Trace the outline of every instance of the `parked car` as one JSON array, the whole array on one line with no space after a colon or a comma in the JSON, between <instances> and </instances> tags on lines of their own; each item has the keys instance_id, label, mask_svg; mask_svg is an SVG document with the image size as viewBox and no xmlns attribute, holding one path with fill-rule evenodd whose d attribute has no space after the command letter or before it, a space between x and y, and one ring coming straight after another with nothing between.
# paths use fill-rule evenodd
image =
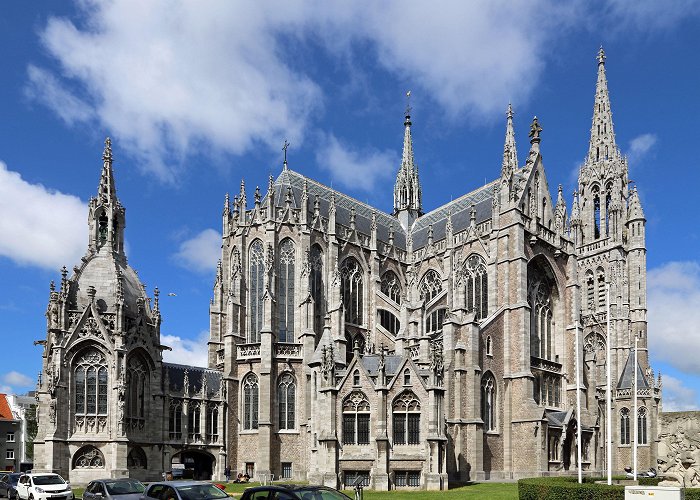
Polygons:
<instances>
[{"instance_id":1,"label":"parked car","mask_svg":"<svg viewBox=\"0 0 700 500\"><path fill-rule=\"evenodd\" d=\"M139 500L145 491L145 487L139 480L124 478L126 479L103 479L90 481L87 486L83 494L83 500Z\"/></svg>"},{"instance_id":2,"label":"parked car","mask_svg":"<svg viewBox=\"0 0 700 500\"><path fill-rule=\"evenodd\" d=\"M19 479L22 475L22 473L8 473L0 476L0 497L6 497L10 499L16 498L16 486Z\"/></svg>"},{"instance_id":3,"label":"parked car","mask_svg":"<svg viewBox=\"0 0 700 500\"><path fill-rule=\"evenodd\" d=\"M194 481L164 481L150 484L141 496L141 500L204 500L229 499L228 495L213 484L208 482Z\"/></svg>"},{"instance_id":4,"label":"parked car","mask_svg":"<svg viewBox=\"0 0 700 500\"><path fill-rule=\"evenodd\" d=\"M239 500L350 500L352 499L343 493L331 488L323 486L303 485L270 485L250 488L245 491Z\"/></svg>"},{"instance_id":5,"label":"parked car","mask_svg":"<svg viewBox=\"0 0 700 500\"><path fill-rule=\"evenodd\" d=\"M16 487L17 497L20 500L73 500L74 496L70 486L60 475L52 473L28 473L22 475L19 479Z\"/></svg>"}]
</instances>

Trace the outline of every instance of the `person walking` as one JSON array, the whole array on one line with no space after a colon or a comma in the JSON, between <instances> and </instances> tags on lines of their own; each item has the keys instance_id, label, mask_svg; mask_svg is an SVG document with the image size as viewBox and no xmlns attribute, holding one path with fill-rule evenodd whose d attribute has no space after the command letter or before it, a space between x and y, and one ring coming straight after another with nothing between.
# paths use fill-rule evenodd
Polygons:
<instances>
[{"instance_id":1,"label":"person walking","mask_svg":"<svg viewBox=\"0 0 700 500\"><path fill-rule=\"evenodd\" d=\"M224 472L226 478L226 482L228 482L230 481L231 471L230 465L227 465Z\"/></svg>"}]
</instances>

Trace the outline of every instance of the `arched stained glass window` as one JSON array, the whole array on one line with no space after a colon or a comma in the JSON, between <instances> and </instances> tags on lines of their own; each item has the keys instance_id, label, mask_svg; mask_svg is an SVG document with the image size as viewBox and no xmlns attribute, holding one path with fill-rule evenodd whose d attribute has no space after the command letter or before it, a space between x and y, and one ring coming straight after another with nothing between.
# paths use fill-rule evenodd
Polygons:
<instances>
[{"instance_id":1,"label":"arched stained glass window","mask_svg":"<svg viewBox=\"0 0 700 500\"><path fill-rule=\"evenodd\" d=\"M443 323L446 312L446 308L442 308L434 311L429 314L426 320L426 333L433 335L442 332Z\"/></svg>"},{"instance_id":2,"label":"arched stained glass window","mask_svg":"<svg viewBox=\"0 0 700 500\"><path fill-rule=\"evenodd\" d=\"M483 258L477 254L473 254L465 260L462 271L465 284L465 293L466 307L468 312L474 312L476 319L485 319L488 315L488 281L486 264Z\"/></svg>"},{"instance_id":3,"label":"arched stained glass window","mask_svg":"<svg viewBox=\"0 0 700 500\"><path fill-rule=\"evenodd\" d=\"M108 404L108 376L106 362L104 355L95 349L89 349L73 364L73 380L75 408L76 415L106 415Z\"/></svg>"},{"instance_id":4,"label":"arched stained glass window","mask_svg":"<svg viewBox=\"0 0 700 500\"><path fill-rule=\"evenodd\" d=\"M631 443L630 430L630 412L628 408L624 407L620 409L620 444L624 445L628 445Z\"/></svg>"},{"instance_id":5,"label":"arched stained glass window","mask_svg":"<svg viewBox=\"0 0 700 500\"><path fill-rule=\"evenodd\" d=\"M278 397L279 419L279 430L291 430L295 429L295 415L296 393L296 385L294 377L290 373L285 373L280 378L278 384Z\"/></svg>"},{"instance_id":6,"label":"arched stained glass window","mask_svg":"<svg viewBox=\"0 0 700 500\"><path fill-rule=\"evenodd\" d=\"M257 377L251 373L244 379L243 386L243 428L246 430L258 429L259 394L259 387Z\"/></svg>"},{"instance_id":7,"label":"arched stained glass window","mask_svg":"<svg viewBox=\"0 0 700 500\"><path fill-rule=\"evenodd\" d=\"M278 292L277 302L278 306L279 326L279 336L278 338L280 342L294 342L295 281L294 269L295 267L295 248L293 243L290 239L286 239L280 244L279 253Z\"/></svg>"},{"instance_id":8,"label":"arched stained glass window","mask_svg":"<svg viewBox=\"0 0 700 500\"><path fill-rule=\"evenodd\" d=\"M415 445L420 444L420 423L421 407L420 402L416 395L410 390L405 390L394 400L392 413L393 435L393 441L394 445L405 445L403 444Z\"/></svg>"},{"instance_id":9,"label":"arched stained glass window","mask_svg":"<svg viewBox=\"0 0 700 500\"><path fill-rule=\"evenodd\" d=\"M439 274L434 270L432 269L427 271L419 285L420 299L428 302L437 296L442 290L442 280Z\"/></svg>"},{"instance_id":10,"label":"arched stained glass window","mask_svg":"<svg viewBox=\"0 0 700 500\"><path fill-rule=\"evenodd\" d=\"M599 194L599 190L598 186L594 186L592 191L594 196L593 199L593 214L594 238L599 238L601 234L601 203Z\"/></svg>"},{"instance_id":11,"label":"arched stained glass window","mask_svg":"<svg viewBox=\"0 0 700 500\"><path fill-rule=\"evenodd\" d=\"M363 283L362 268L354 257L347 257L340 268L341 278L341 293L343 304L345 308L345 322L360 325L363 323Z\"/></svg>"},{"instance_id":12,"label":"arched stained glass window","mask_svg":"<svg viewBox=\"0 0 700 500\"><path fill-rule=\"evenodd\" d=\"M188 406L188 439L197 441L201 439L201 407L200 403L196 402L190 402Z\"/></svg>"},{"instance_id":13,"label":"arched stained glass window","mask_svg":"<svg viewBox=\"0 0 700 500\"><path fill-rule=\"evenodd\" d=\"M219 424L219 409L217 403L211 403L207 405L206 424L206 430L207 434L211 441L217 441L219 436L218 428Z\"/></svg>"},{"instance_id":14,"label":"arched stained glass window","mask_svg":"<svg viewBox=\"0 0 700 500\"><path fill-rule=\"evenodd\" d=\"M489 371L482 377L481 390L481 413L485 431L496 431L496 384L494 376Z\"/></svg>"},{"instance_id":15,"label":"arched stained glass window","mask_svg":"<svg viewBox=\"0 0 700 500\"><path fill-rule=\"evenodd\" d=\"M323 275L323 252L320 246L316 244L312 246L310 254L310 288L314 303L314 328L317 335L321 334L324 325L325 305L325 291Z\"/></svg>"},{"instance_id":16,"label":"arched stained glass window","mask_svg":"<svg viewBox=\"0 0 700 500\"><path fill-rule=\"evenodd\" d=\"M265 267L264 260L264 249L262 241L256 239L250 247L249 264L250 277L249 284L249 330L247 340L250 343L256 343L260 342L260 332L262 328L263 318L263 304L264 282Z\"/></svg>"},{"instance_id":17,"label":"arched stained glass window","mask_svg":"<svg viewBox=\"0 0 700 500\"><path fill-rule=\"evenodd\" d=\"M399 283L399 279L397 275L392 271L386 271L382 277L380 289L384 294L397 304L401 304L401 287Z\"/></svg>"},{"instance_id":18,"label":"arched stained glass window","mask_svg":"<svg viewBox=\"0 0 700 500\"><path fill-rule=\"evenodd\" d=\"M138 356L132 356L127 363L126 377L127 385L126 416L130 418L137 418L142 419L145 415L145 409L147 384L149 377L148 369L142 359Z\"/></svg>"},{"instance_id":19,"label":"arched stained glass window","mask_svg":"<svg viewBox=\"0 0 700 500\"><path fill-rule=\"evenodd\" d=\"M605 272L603 268L598 268L597 271L598 302L598 311L605 311L607 306L606 307L607 292L606 294Z\"/></svg>"},{"instance_id":20,"label":"arched stained glass window","mask_svg":"<svg viewBox=\"0 0 700 500\"><path fill-rule=\"evenodd\" d=\"M181 439L182 435L182 401L175 399L170 401L169 412L169 433L170 439Z\"/></svg>"},{"instance_id":21,"label":"arched stained glass window","mask_svg":"<svg viewBox=\"0 0 700 500\"><path fill-rule=\"evenodd\" d=\"M638 408L637 413L637 433L638 431L637 440L638 444L647 445L647 408L644 406Z\"/></svg>"},{"instance_id":22,"label":"arched stained glass window","mask_svg":"<svg viewBox=\"0 0 700 500\"><path fill-rule=\"evenodd\" d=\"M551 298L551 288L545 279L539 279L530 282L529 299L531 310L531 349L532 355L549 360L554 360L554 351L552 326L553 320L553 316Z\"/></svg>"}]
</instances>

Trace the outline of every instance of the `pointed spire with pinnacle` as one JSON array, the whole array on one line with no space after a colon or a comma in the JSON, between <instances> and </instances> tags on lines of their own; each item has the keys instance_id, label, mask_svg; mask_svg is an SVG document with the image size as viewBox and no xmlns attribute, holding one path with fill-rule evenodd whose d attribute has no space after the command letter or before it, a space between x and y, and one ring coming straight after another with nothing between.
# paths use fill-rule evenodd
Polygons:
<instances>
[{"instance_id":1,"label":"pointed spire with pinnacle","mask_svg":"<svg viewBox=\"0 0 700 500\"><path fill-rule=\"evenodd\" d=\"M618 156L618 154L613 126L612 114L605 67L606 57L602 45L597 55L598 67L598 72L590 141L588 159L591 163Z\"/></svg>"},{"instance_id":2,"label":"pointed spire with pinnacle","mask_svg":"<svg viewBox=\"0 0 700 500\"><path fill-rule=\"evenodd\" d=\"M116 194L116 188L113 175L112 164L113 159L111 145L111 140L108 136L105 140L105 145L102 158L103 160L103 166L98 191L98 198L102 203L110 201L115 202L117 201Z\"/></svg>"},{"instance_id":3,"label":"pointed spire with pinnacle","mask_svg":"<svg viewBox=\"0 0 700 500\"><path fill-rule=\"evenodd\" d=\"M513 122L513 112L512 105L509 103L507 110L507 122L505 139L503 155L503 159L501 175L507 177L518 168L517 152L515 140L515 136Z\"/></svg>"},{"instance_id":4,"label":"pointed spire with pinnacle","mask_svg":"<svg viewBox=\"0 0 700 500\"><path fill-rule=\"evenodd\" d=\"M402 224L405 228L409 228L413 221L422 214L422 196L418 173L418 169L415 163L412 142L411 129L410 106L407 102L404 125L404 136L402 158L395 185L394 196L394 214L397 215ZM410 90L407 94L407 99L410 98Z\"/></svg>"}]
</instances>

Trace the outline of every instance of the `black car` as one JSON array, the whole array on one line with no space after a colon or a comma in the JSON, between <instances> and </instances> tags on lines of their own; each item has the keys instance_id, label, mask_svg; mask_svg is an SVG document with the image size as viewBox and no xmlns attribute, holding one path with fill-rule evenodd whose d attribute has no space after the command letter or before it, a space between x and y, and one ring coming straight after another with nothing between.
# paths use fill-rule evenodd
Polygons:
<instances>
[{"instance_id":1,"label":"black car","mask_svg":"<svg viewBox=\"0 0 700 500\"><path fill-rule=\"evenodd\" d=\"M16 487L18 481L22 474L20 473L11 473L0 476L0 497L6 497L10 499L14 499L17 498Z\"/></svg>"},{"instance_id":2,"label":"black car","mask_svg":"<svg viewBox=\"0 0 700 500\"><path fill-rule=\"evenodd\" d=\"M263 486L246 489L239 500L352 500L350 497L334 489L324 486L302 485L273 485L271 486Z\"/></svg>"}]
</instances>

